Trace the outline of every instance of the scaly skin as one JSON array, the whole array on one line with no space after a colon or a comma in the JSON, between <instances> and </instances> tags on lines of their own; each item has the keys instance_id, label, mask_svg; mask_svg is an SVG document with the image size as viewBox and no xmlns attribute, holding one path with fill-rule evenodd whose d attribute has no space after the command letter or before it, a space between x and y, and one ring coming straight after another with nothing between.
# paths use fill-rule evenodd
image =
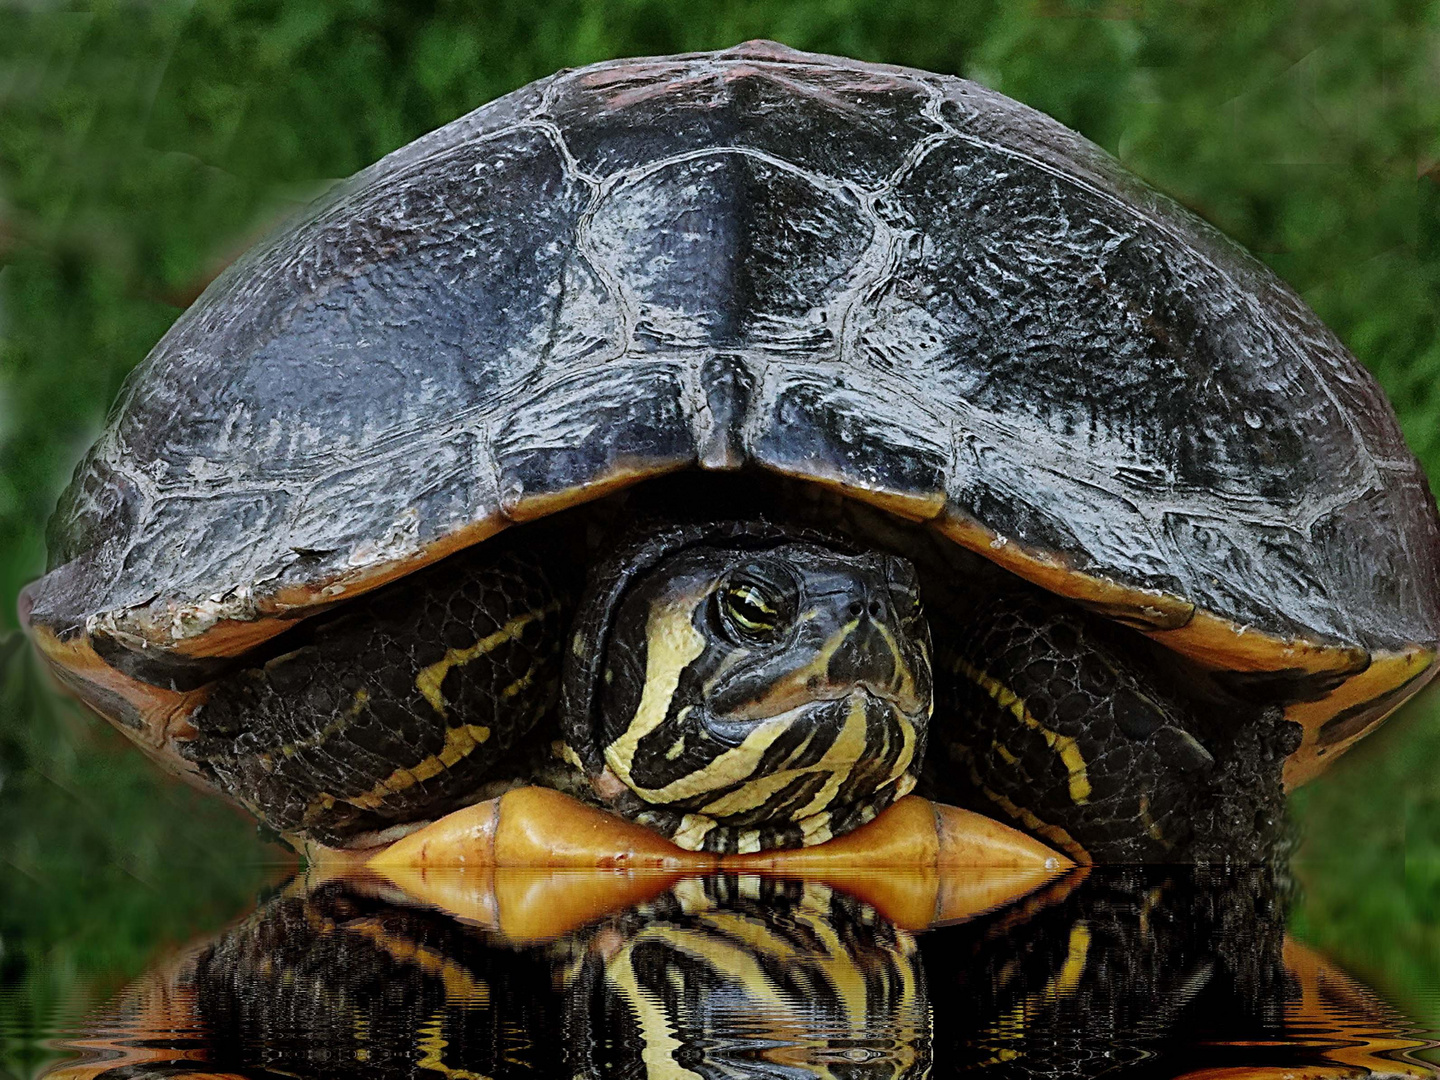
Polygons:
<instances>
[{"instance_id":1,"label":"scaly skin","mask_svg":"<svg viewBox=\"0 0 1440 1080\"><path fill-rule=\"evenodd\" d=\"M1002 594L959 627L933 612L942 665L937 716L930 722L930 632L909 561L806 528L748 521L660 527L601 561L578 600L566 581L561 548L520 541L482 545L299 627L262 658L223 677L192 721L199 733L184 752L218 785L300 846L369 851L417 829L460 859L449 816L519 785L553 786L647 826L689 850L738 854L808 846L861 827L916 785L930 729L934 730L920 792L997 818L1041 841L1039 865L1058 852L1074 862L1261 861L1277 852L1284 812L1279 766L1289 748L1278 710L1255 709L1246 723L1212 716L1167 673L1139 636L1062 602L1019 591ZM566 838L565 847L611 861L635 846L619 832L593 843ZM772 626L761 635L735 626L724 605L735 603ZM894 858L893 843L871 859ZM476 847L470 861L495 860Z\"/></svg>"}]
</instances>

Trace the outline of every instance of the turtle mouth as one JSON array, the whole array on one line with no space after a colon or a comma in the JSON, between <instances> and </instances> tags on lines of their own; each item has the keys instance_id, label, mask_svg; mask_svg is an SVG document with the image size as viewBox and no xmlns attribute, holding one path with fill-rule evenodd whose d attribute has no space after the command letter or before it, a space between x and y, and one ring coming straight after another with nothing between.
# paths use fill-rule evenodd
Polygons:
<instances>
[{"instance_id":1,"label":"turtle mouth","mask_svg":"<svg viewBox=\"0 0 1440 1080\"><path fill-rule=\"evenodd\" d=\"M888 708L918 730L929 721L931 702L916 695L911 685L866 684L846 684L810 685L804 693L785 698L770 697L752 707L730 711L711 720L707 727L719 739L731 738L738 745L746 733L760 724L782 721L788 723L817 705L853 700L863 700L871 708Z\"/></svg>"},{"instance_id":2,"label":"turtle mouth","mask_svg":"<svg viewBox=\"0 0 1440 1080\"><path fill-rule=\"evenodd\" d=\"M705 722L705 730L714 740L732 748L740 746L757 732L763 732L772 737L776 733L802 728L817 712L834 709L840 714L857 709L869 717L888 717L887 725L917 733L924 731L930 718L930 703L894 690L867 686L835 686L816 689L801 701L768 702L769 708L763 711L736 711L708 717ZM846 708L836 709L842 702Z\"/></svg>"},{"instance_id":3,"label":"turtle mouth","mask_svg":"<svg viewBox=\"0 0 1440 1080\"><path fill-rule=\"evenodd\" d=\"M709 757L697 768L677 753L675 765L656 753L643 760L632 745L618 741L604 751L606 774L594 787L616 811L666 836L684 850L742 854L818 845L863 825L914 788L916 763L922 760L929 707L908 711L897 702L905 696L852 686L833 697L818 696L763 719L703 716L676 745L682 750L698 743Z\"/></svg>"}]
</instances>

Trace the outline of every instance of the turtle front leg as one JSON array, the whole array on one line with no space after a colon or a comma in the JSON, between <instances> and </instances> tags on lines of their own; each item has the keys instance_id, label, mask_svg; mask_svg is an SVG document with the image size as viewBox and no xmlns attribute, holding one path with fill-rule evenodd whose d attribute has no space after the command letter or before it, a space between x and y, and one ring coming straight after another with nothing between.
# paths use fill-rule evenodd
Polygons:
<instances>
[{"instance_id":1,"label":"turtle front leg","mask_svg":"<svg viewBox=\"0 0 1440 1080\"><path fill-rule=\"evenodd\" d=\"M937 631L937 706L931 748L920 790L927 796L1003 817L1082 863L1263 862L1278 853L1286 832L1281 767L1298 734L1277 707L1199 696L1159 662L1157 650L1138 633L1046 595L1023 592L1001 596L953 638Z\"/></svg>"},{"instance_id":2,"label":"turtle front leg","mask_svg":"<svg viewBox=\"0 0 1440 1080\"><path fill-rule=\"evenodd\" d=\"M274 642L269 654L249 661L216 682L208 699L190 719L196 733L183 751L218 788L296 844L316 843L342 848L372 846L485 797L485 782L514 774L517 754L535 740L535 728L554 711L564 637L566 589L555 585L544 560L527 546L499 542L468 551L300 625Z\"/></svg>"}]
</instances>

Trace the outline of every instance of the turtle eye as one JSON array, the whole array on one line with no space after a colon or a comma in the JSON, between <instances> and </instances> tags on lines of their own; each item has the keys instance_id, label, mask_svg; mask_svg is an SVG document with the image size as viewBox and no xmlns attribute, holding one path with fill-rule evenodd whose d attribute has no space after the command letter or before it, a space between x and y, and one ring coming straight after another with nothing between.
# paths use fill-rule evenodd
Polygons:
<instances>
[{"instance_id":1,"label":"turtle eye","mask_svg":"<svg viewBox=\"0 0 1440 1080\"><path fill-rule=\"evenodd\" d=\"M734 637L743 641L772 641L781 628L783 620L782 598L777 590L765 583L749 579L739 579L728 583L720 589L719 606L723 623Z\"/></svg>"}]
</instances>

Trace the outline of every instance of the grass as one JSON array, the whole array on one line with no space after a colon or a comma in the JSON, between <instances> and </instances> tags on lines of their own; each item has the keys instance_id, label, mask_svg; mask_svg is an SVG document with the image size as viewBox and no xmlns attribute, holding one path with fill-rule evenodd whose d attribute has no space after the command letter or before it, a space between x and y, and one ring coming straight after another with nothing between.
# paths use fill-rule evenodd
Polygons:
<instances>
[{"instance_id":1,"label":"grass","mask_svg":"<svg viewBox=\"0 0 1440 1080\"><path fill-rule=\"evenodd\" d=\"M727 0L703 6L665 0L381 4L378 0L164 0L4 6L0 22L0 628L13 627L16 590L44 569L44 524L73 464L95 435L123 378L216 270L266 228L332 182L439 124L552 69L613 56L718 47L751 37L969 76L1056 115L1248 246L1293 284L1384 385L1411 444L1432 476L1440 474L1440 66L1435 62L1440 6L1406 0L1188 0L953 2L946 0ZM42 689L11 647L0 717L1 986L32 985L41 1003L136 973L155 948L224 921L270 874L250 826L220 806L166 782L100 727ZM1440 892L1440 698L1421 701L1296 800L1310 839L1301 866L1307 892L1295 930L1405 1000L1440 987L1435 898Z\"/></svg>"}]
</instances>

